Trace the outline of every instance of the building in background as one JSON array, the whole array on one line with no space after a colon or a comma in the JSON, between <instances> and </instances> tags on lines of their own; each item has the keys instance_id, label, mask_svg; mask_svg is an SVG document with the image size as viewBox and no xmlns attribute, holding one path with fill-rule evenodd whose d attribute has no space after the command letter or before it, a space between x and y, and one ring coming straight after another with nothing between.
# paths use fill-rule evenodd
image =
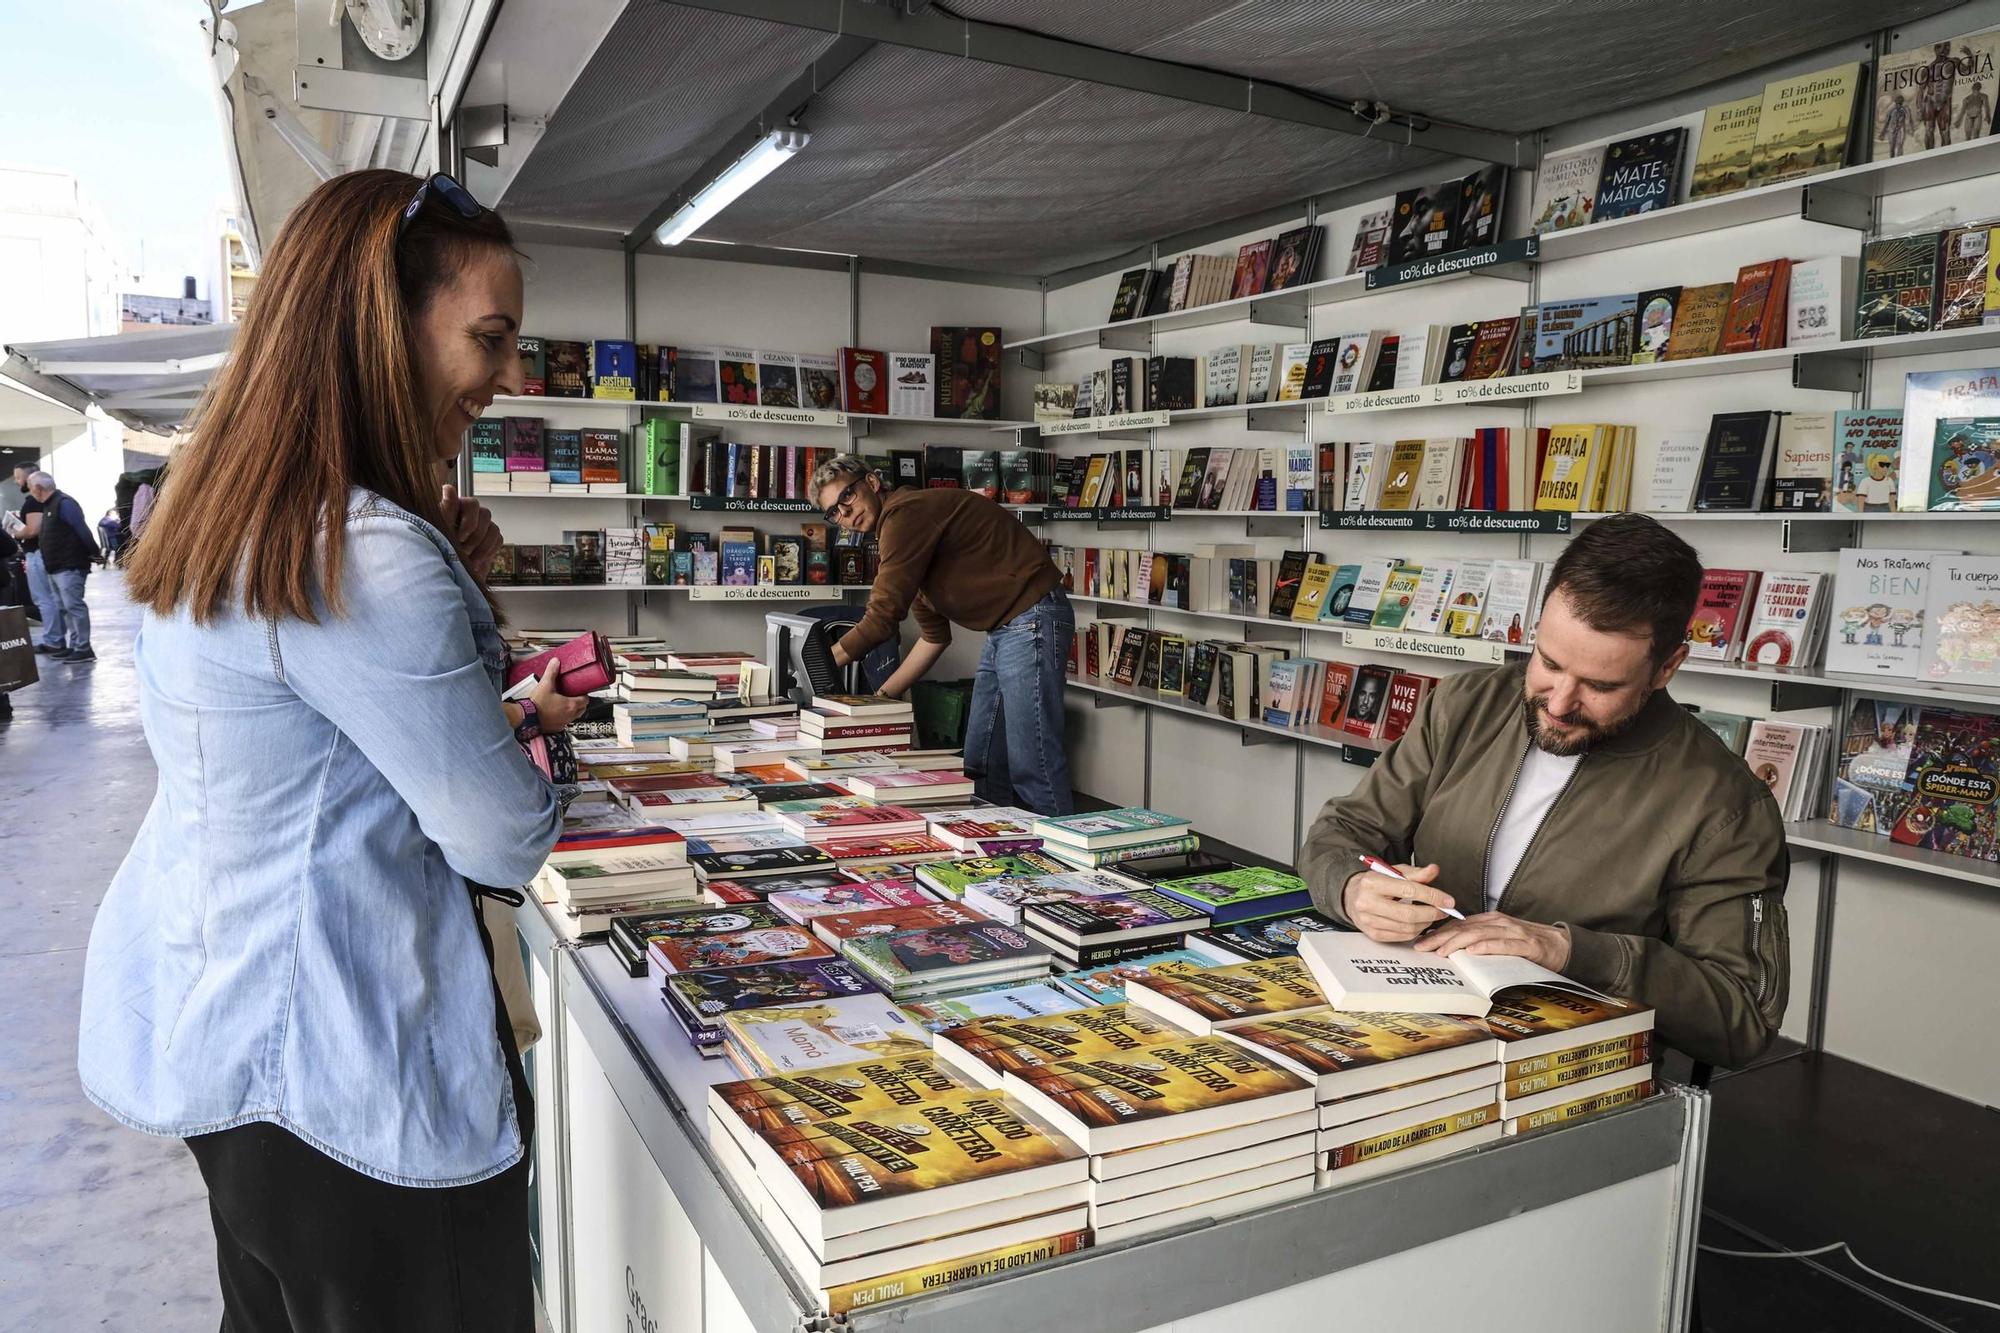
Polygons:
<instances>
[{"instance_id":1,"label":"building in background","mask_svg":"<svg viewBox=\"0 0 2000 1333\"><path fill-rule=\"evenodd\" d=\"M207 283L212 323L240 323L256 282L258 258L248 230L239 216L226 207L219 207L212 216L211 233L215 238L213 261Z\"/></svg>"},{"instance_id":2,"label":"building in background","mask_svg":"<svg viewBox=\"0 0 2000 1333\"><path fill-rule=\"evenodd\" d=\"M0 165L0 344L117 334L121 327L120 293L132 284L102 219L82 193L75 178L62 172ZM116 480L123 468L124 444L121 425L93 409L83 422L0 431L0 447L17 460L30 451L89 514L100 514L112 504Z\"/></svg>"},{"instance_id":3,"label":"building in background","mask_svg":"<svg viewBox=\"0 0 2000 1333\"><path fill-rule=\"evenodd\" d=\"M196 280L192 275L183 279L183 294L177 297L128 292L121 294L121 332L131 332L164 326L206 325L213 322L211 301L196 296Z\"/></svg>"}]
</instances>

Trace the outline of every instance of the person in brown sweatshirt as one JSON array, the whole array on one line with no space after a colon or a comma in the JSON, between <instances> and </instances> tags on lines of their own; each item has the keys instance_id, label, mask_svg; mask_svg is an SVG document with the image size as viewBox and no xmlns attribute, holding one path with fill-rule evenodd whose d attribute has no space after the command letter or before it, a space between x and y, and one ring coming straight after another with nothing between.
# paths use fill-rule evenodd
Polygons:
<instances>
[{"instance_id":1,"label":"person in brown sweatshirt","mask_svg":"<svg viewBox=\"0 0 2000 1333\"><path fill-rule=\"evenodd\" d=\"M818 467L811 490L829 522L877 539L881 560L863 620L833 646L834 661L844 666L897 636L901 621L914 611L922 635L881 690L898 698L927 672L950 643L953 623L986 634L975 676L964 749L965 766L981 799L1047 814L1069 814L1073 808L1065 743L1064 684L1075 622L1060 576L1043 547L1014 516L983 495L959 488L885 490L880 475L855 455L838 455Z\"/></svg>"}]
</instances>

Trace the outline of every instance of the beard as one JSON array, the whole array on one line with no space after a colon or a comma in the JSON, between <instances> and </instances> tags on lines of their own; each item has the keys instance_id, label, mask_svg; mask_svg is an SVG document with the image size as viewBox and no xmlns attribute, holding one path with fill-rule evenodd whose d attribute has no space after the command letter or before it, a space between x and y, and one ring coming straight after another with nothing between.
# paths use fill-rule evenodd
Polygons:
<instances>
[{"instance_id":1,"label":"beard","mask_svg":"<svg viewBox=\"0 0 2000 1333\"><path fill-rule=\"evenodd\" d=\"M1544 715L1548 713L1545 700L1534 695L1523 699L1525 725L1533 743L1546 753L1560 757L1568 757L1583 754L1626 731L1640 715L1651 695L1650 689L1638 701L1629 713L1607 724L1596 723L1580 712L1563 717L1551 716L1551 720L1567 728L1573 734L1557 735L1544 724Z\"/></svg>"}]
</instances>

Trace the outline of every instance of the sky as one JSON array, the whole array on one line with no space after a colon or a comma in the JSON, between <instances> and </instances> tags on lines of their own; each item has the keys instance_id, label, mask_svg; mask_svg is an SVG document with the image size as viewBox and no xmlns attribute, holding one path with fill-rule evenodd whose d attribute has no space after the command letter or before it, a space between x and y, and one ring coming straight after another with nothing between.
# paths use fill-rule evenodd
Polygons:
<instances>
[{"instance_id":1,"label":"sky","mask_svg":"<svg viewBox=\"0 0 2000 1333\"><path fill-rule=\"evenodd\" d=\"M205 281L211 212L230 195L223 122L209 75L206 38L199 25L209 12L203 0L0 0L0 123L8 131L0 142L0 162L61 171L77 177L85 197L106 220L116 251L138 277L133 290L178 296L184 273Z\"/></svg>"}]
</instances>

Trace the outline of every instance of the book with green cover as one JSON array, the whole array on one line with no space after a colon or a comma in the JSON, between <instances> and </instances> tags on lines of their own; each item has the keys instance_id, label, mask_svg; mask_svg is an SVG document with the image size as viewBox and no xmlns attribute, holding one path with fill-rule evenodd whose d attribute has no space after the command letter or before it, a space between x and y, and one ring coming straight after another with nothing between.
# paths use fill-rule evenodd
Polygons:
<instances>
[{"instance_id":1,"label":"book with green cover","mask_svg":"<svg viewBox=\"0 0 2000 1333\"><path fill-rule=\"evenodd\" d=\"M1399 565L1385 583L1370 623L1374 629L1400 630L1403 626L1422 575L1422 567L1414 565Z\"/></svg>"},{"instance_id":2,"label":"book with green cover","mask_svg":"<svg viewBox=\"0 0 2000 1333\"><path fill-rule=\"evenodd\" d=\"M1062 973L1056 983L1077 994L1087 1004L1106 1005L1123 1003L1127 997L1127 986L1131 979L1154 972L1175 973L1204 969L1215 965L1213 959L1186 949L1178 949L1146 954L1100 966Z\"/></svg>"},{"instance_id":3,"label":"book with green cover","mask_svg":"<svg viewBox=\"0 0 2000 1333\"><path fill-rule=\"evenodd\" d=\"M1220 926L1251 919L1279 915L1310 908L1312 899L1303 879L1262 866L1252 866L1163 881L1157 885L1159 890L1206 912L1213 925Z\"/></svg>"},{"instance_id":4,"label":"book with green cover","mask_svg":"<svg viewBox=\"0 0 2000 1333\"><path fill-rule=\"evenodd\" d=\"M915 868L915 877L925 886L953 898L962 898L970 887L995 879L1060 874L1070 871L1070 866L1042 853L1025 852L1017 854L928 863Z\"/></svg>"},{"instance_id":5,"label":"book with green cover","mask_svg":"<svg viewBox=\"0 0 2000 1333\"><path fill-rule=\"evenodd\" d=\"M1122 808L1040 819L1033 826L1034 835L1058 843L1093 850L1166 840L1190 831L1192 820L1139 807Z\"/></svg>"}]
</instances>

